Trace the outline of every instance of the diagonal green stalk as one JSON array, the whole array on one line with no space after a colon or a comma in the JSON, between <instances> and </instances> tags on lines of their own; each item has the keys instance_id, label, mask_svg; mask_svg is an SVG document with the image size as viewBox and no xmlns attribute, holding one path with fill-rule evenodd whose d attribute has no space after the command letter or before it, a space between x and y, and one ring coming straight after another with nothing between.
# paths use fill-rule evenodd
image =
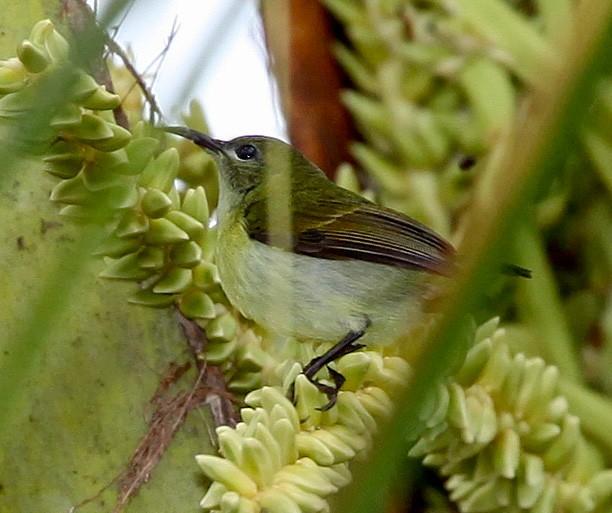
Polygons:
<instances>
[{"instance_id":1,"label":"diagonal green stalk","mask_svg":"<svg viewBox=\"0 0 612 513\"><path fill-rule=\"evenodd\" d=\"M533 271L533 277L528 280L522 280L517 288L517 304L521 319L528 325L532 327L538 338L538 351L545 357L546 361L557 366L564 377L580 383L582 379L574 343L565 316L553 274L546 256L542 241L531 215L517 225L513 240L518 262Z\"/></svg>"},{"instance_id":2,"label":"diagonal green stalk","mask_svg":"<svg viewBox=\"0 0 612 513\"><path fill-rule=\"evenodd\" d=\"M581 418L581 427L584 433L601 445L603 454L612 455L612 404L610 400L593 391L570 380L561 378L559 382L559 391L568 401L571 412Z\"/></svg>"},{"instance_id":3,"label":"diagonal green stalk","mask_svg":"<svg viewBox=\"0 0 612 513\"><path fill-rule=\"evenodd\" d=\"M355 469L355 479L342 495L340 511L355 513L383 511L394 479L407 451L406 434L410 440L416 438L418 426L417 417L432 386L450 365L452 356L449 349L456 345L465 319L478 303L500 263L503 243L520 221L520 214L529 206L540 182L550 179L588 108L596 80L608 64L612 37L610 17L612 6L607 0L593 0L581 4L577 12L575 29L576 39L562 59L562 67L545 69L531 99L531 115L516 126L498 157L492 159L491 179L478 188L466 232L471 235L461 253L467 256L462 270L450 292L443 315L416 362L408 393L399 393L396 398L397 409L393 421L382 429L375 443L372 458Z\"/></svg>"}]
</instances>

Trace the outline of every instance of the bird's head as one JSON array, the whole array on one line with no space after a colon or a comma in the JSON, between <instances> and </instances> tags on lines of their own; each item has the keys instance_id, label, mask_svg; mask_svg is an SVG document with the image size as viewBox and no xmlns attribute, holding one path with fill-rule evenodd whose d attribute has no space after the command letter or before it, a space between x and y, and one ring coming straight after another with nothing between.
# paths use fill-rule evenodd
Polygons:
<instances>
[{"instance_id":1,"label":"bird's head","mask_svg":"<svg viewBox=\"0 0 612 513\"><path fill-rule=\"evenodd\" d=\"M216 139L195 130L184 127L166 127L164 130L189 139L212 155L218 165L220 175L221 189L225 188L229 192L243 197L253 190L274 188L274 185L294 186L302 180L314 175L321 176L321 171L297 150L290 145L282 141L271 137L261 136L243 136L227 141Z\"/></svg>"}]
</instances>

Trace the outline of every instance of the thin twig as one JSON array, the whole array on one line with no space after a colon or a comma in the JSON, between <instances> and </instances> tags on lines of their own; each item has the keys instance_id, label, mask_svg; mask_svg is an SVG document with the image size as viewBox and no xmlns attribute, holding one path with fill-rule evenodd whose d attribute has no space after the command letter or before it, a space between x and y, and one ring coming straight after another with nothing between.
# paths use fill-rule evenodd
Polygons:
<instances>
[{"instance_id":1,"label":"thin twig","mask_svg":"<svg viewBox=\"0 0 612 513\"><path fill-rule=\"evenodd\" d=\"M154 116L156 113L160 120L164 118L163 114L152 91L152 87L157 77L160 68L178 32L179 27L177 22L177 18L175 17L168 37L166 43L158 55L145 69L143 73L139 73L133 65L127 52L117 43L113 37L107 35L107 46L111 52L117 55L121 60L128 71L137 82L133 85L138 85L142 91L151 109L150 116L151 123L154 123ZM148 71L155 63L159 63L153 75L150 85L146 84L144 77Z\"/></svg>"},{"instance_id":2,"label":"thin twig","mask_svg":"<svg viewBox=\"0 0 612 513\"><path fill-rule=\"evenodd\" d=\"M150 87L152 88L156 81L161 67L167 55L171 45L178 32L179 28L178 21L177 17L175 16L173 23L171 27L169 36L165 45L158 55L145 69L144 73L147 73L150 68L157 62L157 66L153 74Z\"/></svg>"},{"instance_id":3,"label":"thin twig","mask_svg":"<svg viewBox=\"0 0 612 513\"><path fill-rule=\"evenodd\" d=\"M140 75L131 62L129 56L121 46L109 36L107 36L106 43L107 47L116 55L120 58L123 64L141 89L144 96L151 108L151 119L155 113L158 115L160 119L163 119L163 114L159 106L155 97L146 84L142 76Z\"/></svg>"}]
</instances>

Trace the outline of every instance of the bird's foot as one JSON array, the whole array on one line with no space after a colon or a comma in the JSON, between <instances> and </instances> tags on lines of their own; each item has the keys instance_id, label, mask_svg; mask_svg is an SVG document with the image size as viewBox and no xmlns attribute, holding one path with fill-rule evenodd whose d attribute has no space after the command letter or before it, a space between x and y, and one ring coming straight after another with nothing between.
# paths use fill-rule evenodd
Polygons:
<instances>
[{"instance_id":1,"label":"bird's foot","mask_svg":"<svg viewBox=\"0 0 612 513\"><path fill-rule=\"evenodd\" d=\"M333 407L336 403L339 391L346 380L342 374L329 366L329 364L343 356L365 347L364 344L355 343L356 340L363 336L370 323L369 319L366 319L364 329L357 331L351 331L341 340L326 352L322 355L314 358L303 368L303 373L310 382L317 387L318 390L326 395L328 399L328 403L322 407L316 409L320 411L327 411ZM333 386L323 383L316 379L315 376L324 367L327 369L334 384ZM288 396L292 402L296 403L295 390L295 382L288 392Z\"/></svg>"},{"instance_id":2,"label":"bird's foot","mask_svg":"<svg viewBox=\"0 0 612 513\"><path fill-rule=\"evenodd\" d=\"M330 410L336 403L340 389L346 380L346 379L342 374L331 367L327 366L327 369L334 383L334 386L328 385L317 380L305 373L304 373L310 382L321 392L327 396L328 401L324 406L315 408L319 411L324 412Z\"/></svg>"}]
</instances>

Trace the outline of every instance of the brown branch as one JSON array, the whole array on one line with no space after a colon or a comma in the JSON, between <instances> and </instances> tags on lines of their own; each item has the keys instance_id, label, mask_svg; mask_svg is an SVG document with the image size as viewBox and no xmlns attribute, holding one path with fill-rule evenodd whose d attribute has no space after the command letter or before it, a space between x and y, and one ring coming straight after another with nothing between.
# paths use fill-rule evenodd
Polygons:
<instances>
[{"instance_id":1,"label":"brown branch","mask_svg":"<svg viewBox=\"0 0 612 513\"><path fill-rule=\"evenodd\" d=\"M352 161L348 151L349 142L357 137L350 117L340 101L340 92L346 85L347 79L330 51L336 39L336 27L332 19L320 2L311 0L269 0L261 4L269 53L272 57L272 67L280 90L291 142L322 169L330 178L334 177L338 165L346 161Z\"/></svg>"},{"instance_id":2,"label":"brown branch","mask_svg":"<svg viewBox=\"0 0 612 513\"><path fill-rule=\"evenodd\" d=\"M137 71L132 63L128 54L112 37L107 35L106 42L108 49L118 56L125 67L135 80L135 85L139 86L143 95L151 108L150 118L150 122L154 123L154 115L157 114L159 120L163 120L164 116L151 89L159 71L159 68L163 62L172 43L178 31L178 28L175 17L170 33L164 46L155 59L150 63L142 74ZM150 86L147 85L143 77L152 65L159 60L158 66L155 72Z\"/></svg>"}]
</instances>

